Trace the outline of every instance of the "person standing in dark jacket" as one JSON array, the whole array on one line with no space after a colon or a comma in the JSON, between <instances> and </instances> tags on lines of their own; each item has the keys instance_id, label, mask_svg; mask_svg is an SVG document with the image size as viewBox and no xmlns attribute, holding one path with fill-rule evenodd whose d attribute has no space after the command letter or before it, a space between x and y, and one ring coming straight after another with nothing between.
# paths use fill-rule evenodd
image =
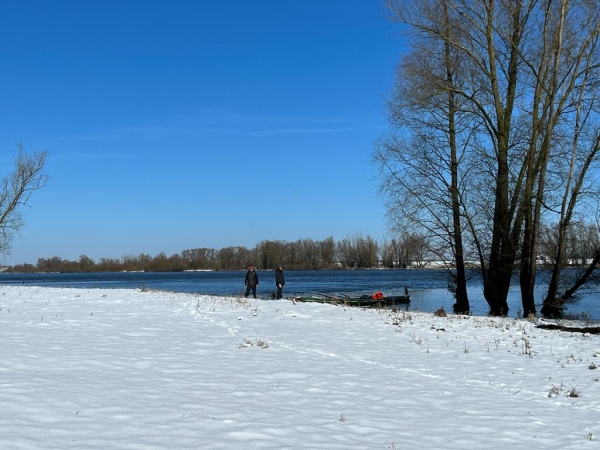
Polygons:
<instances>
[{"instance_id":1,"label":"person standing in dark jacket","mask_svg":"<svg viewBox=\"0 0 600 450\"><path fill-rule=\"evenodd\" d=\"M250 266L246 274L245 281L246 290L245 295L246 299L250 293L252 290L253 296L256 300L258 294L256 293L257 287L259 283L258 276L256 272L254 267Z\"/></svg>"},{"instance_id":2,"label":"person standing in dark jacket","mask_svg":"<svg viewBox=\"0 0 600 450\"><path fill-rule=\"evenodd\" d=\"M275 274L275 278L277 289L277 293L276 297L277 299L281 299L282 297L282 293L283 287L285 284L285 280L284 275L281 264L276 270Z\"/></svg>"}]
</instances>

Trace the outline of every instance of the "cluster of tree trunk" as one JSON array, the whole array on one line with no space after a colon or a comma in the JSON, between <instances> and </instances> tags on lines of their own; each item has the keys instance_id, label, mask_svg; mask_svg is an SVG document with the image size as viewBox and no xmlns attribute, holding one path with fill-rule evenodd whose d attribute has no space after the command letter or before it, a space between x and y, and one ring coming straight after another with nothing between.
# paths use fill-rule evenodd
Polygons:
<instances>
[{"instance_id":1,"label":"cluster of tree trunk","mask_svg":"<svg viewBox=\"0 0 600 450\"><path fill-rule=\"evenodd\" d=\"M386 201L391 226L427 235L431 250L455 261L454 291L456 296L455 312L469 312L465 266L468 261L478 261L483 279L484 295L492 315L505 315L508 311L507 297L513 275L518 273L524 316L536 314L535 288L544 226L555 231L554 247L545 251L544 264L552 260L550 277L541 312L548 315L556 311L592 274L600 258L600 246L596 245L584 276L567 288L561 290L561 273L569 262L566 257L569 238L575 226L596 221L598 210L598 153L600 149L599 57L600 5L597 0L423 0L416 2L387 0L389 19L401 25L407 50L402 54L394 87L388 101L390 129L375 145L372 158L381 171L381 192Z\"/></svg>"}]
</instances>

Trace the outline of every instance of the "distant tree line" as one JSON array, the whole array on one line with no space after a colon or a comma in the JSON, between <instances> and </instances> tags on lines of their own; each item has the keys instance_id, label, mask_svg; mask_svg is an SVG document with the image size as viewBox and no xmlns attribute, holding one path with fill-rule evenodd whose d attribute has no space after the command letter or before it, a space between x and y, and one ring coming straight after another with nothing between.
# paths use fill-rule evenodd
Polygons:
<instances>
[{"instance_id":1,"label":"distant tree line","mask_svg":"<svg viewBox=\"0 0 600 450\"><path fill-rule=\"evenodd\" d=\"M373 268L380 267L396 268L422 264L426 243L418 236L410 236L378 242L370 236L355 235L336 242L332 236L323 240L301 239L293 242L267 240L259 242L253 249L242 246L232 246L219 249L207 248L184 249L181 253L168 256L163 252L153 257L147 254L133 255L126 255L118 259L102 258L96 261L82 254L76 262L55 256L50 258L39 258L36 264L20 264L7 267L6 271L23 273L56 272L70 273L83 272L149 271L158 272L196 270L241 270L251 265L263 270L274 269L281 264L287 269Z\"/></svg>"},{"instance_id":2,"label":"distant tree line","mask_svg":"<svg viewBox=\"0 0 600 450\"><path fill-rule=\"evenodd\" d=\"M173 272L189 270L242 270L251 265L263 270L275 269L280 264L287 270L367 268L414 268L443 267L450 270L456 269L451 254L444 256L433 245L435 241L425 235L406 233L397 238L386 239L379 242L369 236L356 235L336 242L332 236L323 240L301 239L293 242L264 240L251 249L243 246L232 246L219 249L205 248L188 249L170 256L161 253L153 257L147 254L126 255L118 259L102 258L96 261L82 254L76 262L55 256L50 258L39 258L36 264L21 264L6 267L6 272L27 273L78 273L136 271L159 272ZM571 267L587 267L600 251L600 231L596 225L579 225L577 231L569 234L569 245L563 256L564 265ZM543 227L539 265L550 268L554 263L554 250L556 246L557 225ZM477 261L470 261L470 267L477 267Z\"/></svg>"}]
</instances>

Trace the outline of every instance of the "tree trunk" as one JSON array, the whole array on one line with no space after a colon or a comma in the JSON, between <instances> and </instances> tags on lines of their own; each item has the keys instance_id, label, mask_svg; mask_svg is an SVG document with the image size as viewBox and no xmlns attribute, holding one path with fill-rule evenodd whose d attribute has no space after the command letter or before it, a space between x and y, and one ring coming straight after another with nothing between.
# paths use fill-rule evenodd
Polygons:
<instances>
[{"instance_id":1,"label":"tree trunk","mask_svg":"<svg viewBox=\"0 0 600 450\"><path fill-rule=\"evenodd\" d=\"M563 266L564 232L564 228L561 222L559 225L559 231L555 261L552 270L551 278L548 286L548 290L542 308L542 314L546 315L551 305L555 305L558 292L558 287L560 280L560 273Z\"/></svg>"},{"instance_id":2,"label":"tree trunk","mask_svg":"<svg viewBox=\"0 0 600 450\"><path fill-rule=\"evenodd\" d=\"M562 297L563 300L565 301L569 300L580 287L584 285L593 273L600 262L600 249L596 254L592 262L588 267L582 276L578 279L575 282L570 288L566 290Z\"/></svg>"},{"instance_id":3,"label":"tree trunk","mask_svg":"<svg viewBox=\"0 0 600 450\"><path fill-rule=\"evenodd\" d=\"M456 288L455 297L456 301L453 307L454 312L458 314L470 314L470 306L467 291L467 286L465 270L464 265L464 261L458 262L458 257L457 257L456 280Z\"/></svg>"},{"instance_id":4,"label":"tree trunk","mask_svg":"<svg viewBox=\"0 0 600 450\"><path fill-rule=\"evenodd\" d=\"M528 317L536 314L535 300L534 297L535 273L535 261L532 261L530 256L531 254L529 242L526 237L524 240L523 250L522 254L528 256L522 258L521 262L520 279L520 286L523 310L523 317Z\"/></svg>"},{"instance_id":5,"label":"tree trunk","mask_svg":"<svg viewBox=\"0 0 600 450\"><path fill-rule=\"evenodd\" d=\"M507 302L508 293L512 276L512 270L507 273L506 271L498 272L494 274L490 274L488 281L484 282L484 296L490 308L490 314L494 316L507 316L509 309Z\"/></svg>"},{"instance_id":6,"label":"tree trunk","mask_svg":"<svg viewBox=\"0 0 600 450\"><path fill-rule=\"evenodd\" d=\"M596 269L597 266L600 262L600 248L596 252L592 261L582 276L578 278L570 288L566 290L561 298L556 298L556 293L551 297L547 294L540 312L546 317L559 316L562 314L562 307L574 294L579 288L585 284Z\"/></svg>"},{"instance_id":7,"label":"tree trunk","mask_svg":"<svg viewBox=\"0 0 600 450\"><path fill-rule=\"evenodd\" d=\"M451 184L450 188L452 213L452 230L454 246L454 254L456 266L456 287L455 296L456 302L453 306L454 313L467 314L470 312L470 308L467 290L467 285L464 262L464 254L462 234L461 215L461 207L459 184L459 173L457 136L456 123L456 119L457 109L455 95L453 91L449 89L448 96L448 130L450 150L450 164ZM453 64L449 39L444 40L444 51L446 71L446 80L449 86L454 86L454 77L455 65ZM451 36L451 29L447 2L443 1L444 19L447 36Z\"/></svg>"}]
</instances>

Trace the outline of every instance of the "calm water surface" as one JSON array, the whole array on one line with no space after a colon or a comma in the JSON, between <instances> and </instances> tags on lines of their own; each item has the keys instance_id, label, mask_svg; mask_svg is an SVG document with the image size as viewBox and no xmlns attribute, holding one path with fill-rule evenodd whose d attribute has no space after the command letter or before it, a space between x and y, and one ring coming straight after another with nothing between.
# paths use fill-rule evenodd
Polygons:
<instances>
[{"instance_id":1,"label":"calm water surface","mask_svg":"<svg viewBox=\"0 0 600 450\"><path fill-rule=\"evenodd\" d=\"M445 270L397 269L399 270L329 270L307 271L285 271L286 285L284 291L285 296L316 293L331 294L342 293L356 295L381 291L387 295L402 294L406 285L411 295L411 303L405 307L409 310L431 312L441 307L451 313L454 300L451 294L447 292L447 275ZM188 272L166 273L138 272L113 273L65 274L0 274L0 285L18 285L54 287L101 288L145 288L178 292L218 295L238 295L244 292L244 283L245 271L224 271L220 272ZM582 292L577 304L570 305L566 313L575 315L584 314L595 320L600 320L600 293L596 291ZM474 279L469 282L469 297L473 315L484 315L488 312L487 304L483 298L481 283ZM275 271L258 271L260 282L258 292L261 298L268 299L275 290ZM514 286L510 291L508 300L511 317L517 317L521 309L520 295L518 286ZM543 296L543 287L539 287L536 299L541 303Z\"/></svg>"}]
</instances>

